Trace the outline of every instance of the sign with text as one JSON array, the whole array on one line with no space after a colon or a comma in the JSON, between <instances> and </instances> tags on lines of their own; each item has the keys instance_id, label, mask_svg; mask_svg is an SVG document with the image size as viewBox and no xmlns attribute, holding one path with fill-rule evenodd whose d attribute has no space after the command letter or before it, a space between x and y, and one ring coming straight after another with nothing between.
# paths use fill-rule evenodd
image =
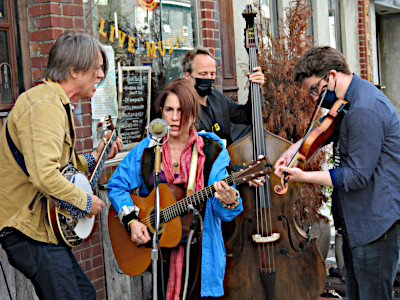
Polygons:
<instances>
[{"instance_id":1,"label":"sign with text","mask_svg":"<svg viewBox=\"0 0 400 300\"><path fill-rule=\"evenodd\" d=\"M96 148L104 134L103 129L97 125L102 123L106 117L111 116L113 121L116 125L118 114L117 89L116 91L115 60L114 51L112 47L108 45L103 45L103 47L107 56L109 64L108 70L103 83L100 85L98 85L95 93L91 100L92 127L92 131L93 147Z\"/></svg>"},{"instance_id":2,"label":"sign with text","mask_svg":"<svg viewBox=\"0 0 400 300\"><path fill-rule=\"evenodd\" d=\"M122 79L122 99L120 99L119 107L122 109L122 119L119 125L119 131L123 139L125 145L128 145L139 142L146 134L146 126L150 123L151 95L151 66L129 67L121 67Z\"/></svg>"},{"instance_id":3,"label":"sign with text","mask_svg":"<svg viewBox=\"0 0 400 300\"><path fill-rule=\"evenodd\" d=\"M115 70L114 52L112 47L107 45L102 45L105 50L108 59L109 65L107 74L105 74L105 78L103 83L97 87L97 89L94 95L91 100L92 119L102 120L109 115L116 118L118 116L117 97Z\"/></svg>"}]
</instances>

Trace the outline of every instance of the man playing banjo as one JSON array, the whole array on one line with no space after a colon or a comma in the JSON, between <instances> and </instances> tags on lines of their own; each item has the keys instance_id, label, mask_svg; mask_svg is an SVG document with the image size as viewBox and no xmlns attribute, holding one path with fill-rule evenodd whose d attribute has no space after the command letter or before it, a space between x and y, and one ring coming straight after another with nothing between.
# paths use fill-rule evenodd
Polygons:
<instances>
[{"instance_id":1,"label":"man playing banjo","mask_svg":"<svg viewBox=\"0 0 400 300\"><path fill-rule=\"evenodd\" d=\"M56 206L64 208L73 218L80 218L86 215L97 215L105 205L97 196L85 192L66 179L60 171L67 165L71 165L88 175L92 171L105 145L106 139L100 143L95 151L79 156L75 154L75 131L72 114L72 103L81 99L90 98L94 95L97 85L103 81L108 67L107 57L100 43L92 37L85 34L65 33L58 38L50 52L48 64L42 84L28 90L19 97L9 115L0 135L0 243L7 254L10 264L31 280L40 299L96 299L96 290L83 272L70 249L58 243L57 239L51 228L46 215L46 199L53 199ZM118 137L111 147L108 158L114 157L122 148L122 138Z\"/></svg>"}]
</instances>

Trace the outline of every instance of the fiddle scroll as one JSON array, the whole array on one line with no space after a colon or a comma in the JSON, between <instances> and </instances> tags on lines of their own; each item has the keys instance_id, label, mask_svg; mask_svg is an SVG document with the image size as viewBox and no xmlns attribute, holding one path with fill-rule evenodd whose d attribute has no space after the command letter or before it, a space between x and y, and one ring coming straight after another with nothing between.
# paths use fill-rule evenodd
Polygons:
<instances>
[{"instance_id":1,"label":"fiddle scroll","mask_svg":"<svg viewBox=\"0 0 400 300\"><path fill-rule=\"evenodd\" d=\"M346 111L347 111L348 101L339 98L334 104L319 126L314 128L306 134L299 148L286 167L292 168L297 161L301 161L305 164L309 162L317 151L319 149L326 144L340 123L344 116ZM281 184L274 187L274 192L279 195L285 194L288 189L288 183L289 177L287 172L284 172L281 178Z\"/></svg>"}]
</instances>

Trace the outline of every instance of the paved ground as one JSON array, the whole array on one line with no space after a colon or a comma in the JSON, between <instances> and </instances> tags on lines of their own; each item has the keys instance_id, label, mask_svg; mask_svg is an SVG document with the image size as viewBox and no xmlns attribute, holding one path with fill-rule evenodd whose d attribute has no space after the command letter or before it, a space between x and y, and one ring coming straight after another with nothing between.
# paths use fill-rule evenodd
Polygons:
<instances>
[{"instance_id":1,"label":"paved ground","mask_svg":"<svg viewBox=\"0 0 400 300\"><path fill-rule=\"evenodd\" d=\"M319 300L326 299L346 299L345 294L346 289L345 286L344 277L340 278L336 277L330 275L329 269L333 268L337 268L335 256L334 230L331 239L331 243L327 258L325 261L327 274L327 280L324 292Z\"/></svg>"}]
</instances>

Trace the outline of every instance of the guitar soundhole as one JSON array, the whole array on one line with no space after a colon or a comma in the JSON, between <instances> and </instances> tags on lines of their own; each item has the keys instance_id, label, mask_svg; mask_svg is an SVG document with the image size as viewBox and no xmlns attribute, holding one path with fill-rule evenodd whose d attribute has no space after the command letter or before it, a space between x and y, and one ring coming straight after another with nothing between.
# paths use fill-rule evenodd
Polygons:
<instances>
[{"instance_id":1,"label":"guitar soundhole","mask_svg":"<svg viewBox=\"0 0 400 300\"><path fill-rule=\"evenodd\" d=\"M167 224L162 220L164 219L160 219L160 224L158 233L160 236L163 232L165 228L165 224ZM149 228L152 234L154 233L155 229L155 222L152 222L150 228Z\"/></svg>"}]
</instances>

